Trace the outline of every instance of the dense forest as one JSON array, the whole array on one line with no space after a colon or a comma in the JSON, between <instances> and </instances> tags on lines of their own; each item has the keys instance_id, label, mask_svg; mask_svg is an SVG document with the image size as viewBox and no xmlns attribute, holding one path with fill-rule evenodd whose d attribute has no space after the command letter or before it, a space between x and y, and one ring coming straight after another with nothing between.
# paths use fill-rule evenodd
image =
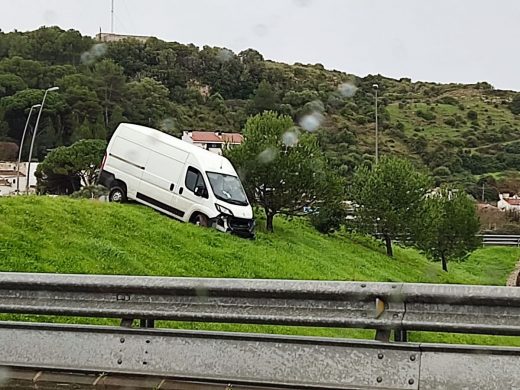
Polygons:
<instances>
[{"instance_id":1,"label":"dense forest","mask_svg":"<svg viewBox=\"0 0 520 390\"><path fill-rule=\"evenodd\" d=\"M298 63L291 65L265 60L261 53L249 48L237 54L224 48L188 45L151 38L144 42L130 39L111 43L101 43L74 30L65 31L57 27L43 27L35 31L0 33L0 141L5 153L9 141L19 144L30 106L40 103L46 88L58 85L59 91L48 94L36 141L36 155L40 160L53 148L87 138L109 139L118 124L125 121L151 126L176 135L187 129L241 131L248 116L270 109L291 116L297 125L316 133L322 150L339 174L349 178L356 166L371 164L374 158L374 83L379 84L380 155L408 156L418 165L432 172L438 182L456 182L463 185L476 196L492 200L497 199L497 190L520 191L520 179L516 172L520 167L520 93L497 90L485 81L469 85L414 82L407 78L396 80L377 75L361 77L334 70L327 70L320 64L306 65Z\"/></svg>"}]
</instances>

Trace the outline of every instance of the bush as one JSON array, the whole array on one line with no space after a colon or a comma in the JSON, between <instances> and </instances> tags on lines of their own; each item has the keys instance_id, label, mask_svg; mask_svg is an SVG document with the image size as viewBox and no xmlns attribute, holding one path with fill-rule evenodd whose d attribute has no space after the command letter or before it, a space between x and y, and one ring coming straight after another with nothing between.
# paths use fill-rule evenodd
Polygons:
<instances>
[{"instance_id":1,"label":"bush","mask_svg":"<svg viewBox=\"0 0 520 390\"><path fill-rule=\"evenodd\" d=\"M106 187L99 185L93 185L89 186L86 186L72 194L71 197L76 198L97 199L102 196L106 196L108 193L108 191Z\"/></svg>"},{"instance_id":2,"label":"bush","mask_svg":"<svg viewBox=\"0 0 520 390\"><path fill-rule=\"evenodd\" d=\"M467 112L467 118L472 121L477 121L478 119L478 113L475 111L473 110L471 110Z\"/></svg>"},{"instance_id":3,"label":"bush","mask_svg":"<svg viewBox=\"0 0 520 390\"><path fill-rule=\"evenodd\" d=\"M436 116L432 112L420 110L418 110L417 112L416 110L416 115L421 118L426 120L429 121L435 120Z\"/></svg>"},{"instance_id":4,"label":"bush","mask_svg":"<svg viewBox=\"0 0 520 390\"><path fill-rule=\"evenodd\" d=\"M449 126L452 127L457 127L457 121L453 118L448 118L444 120L444 123Z\"/></svg>"},{"instance_id":5,"label":"bush","mask_svg":"<svg viewBox=\"0 0 520 390\"><path fill-rule=\"evenodd\" d=\"M322 205L318 210L314 212L310 215L309 219L313 227L320 232L326 234L330 234L340 229L341 226L345 224L347 213L346 207L341 203L328 203Z\"/></svg>"},{"instance_id":6,"label":"bush","mask_svg":"<svg viewBox=\"0 0 520 390\"><path fill-rule=\"evenodd\" d=\"M513 98L511 104L510 102L509 107L512 113L516 115L519 115L520 113L520 93L517 93Z\"/></svg>"},{"instance_id":7,"label":"bush","mask_svg":"<svg viewBox=\"0 0 520 390\"><path fill-rule=\"evenodd\" d=\"M433 170L433 175L435 176L442 177L446 177L450 175L451 175L451 173L450 169L444 166L439 166Z\"/></svg>"},{"instance_id":8,"label":"bush","mask_svg":"<svg viewBox=\"0 0 520 390\"><path fill-rule=\"evenodd\" d=\"M459 105L459 103L457 99L451 96L445 96L438 99L437 98L437 103L442 104L446 104L455 106Z\"/></svg>"}]
</instances>

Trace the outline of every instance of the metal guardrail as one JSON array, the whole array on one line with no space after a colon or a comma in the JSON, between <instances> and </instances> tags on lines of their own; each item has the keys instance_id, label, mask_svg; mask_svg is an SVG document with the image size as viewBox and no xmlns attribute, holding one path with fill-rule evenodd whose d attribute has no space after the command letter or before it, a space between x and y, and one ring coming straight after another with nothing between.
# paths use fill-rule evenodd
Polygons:
<instances>
[{"instance_id":1,"label":"metal guardrail","mask_svg":"<svg viewBox=\"0 0 520 390\"><path fill-rule=\"evenodd\" d=\"M514 388L520 381L520 349L512 348L456 346L390 342L390 332L394 331L398 340L405 341L408 330L514 335L520 335L520 289L508 287L380 283L143 277L0 273L0 313L11 313L114 318L122 319L122 327L101 327L0 322L0 366L27 369L68 371L99 375L130 375L222 383L247 386L267 386L272 388L415 389L464 388L495 389ZM206 332L195 332L152 329L155 320L170 320L360 328L375 329L377 341L368 341ZM137 319L141 320L142 329L129 327Z\"/></svg>"},{"instance_id":2,"label":"metal guardrail","mask_svg":"<svg viewBox=\"0 0 520 390\"><path fill-rule=\"evenodd\" d=\"M520 247L520 235L507 235L489 234L481 235L483 245L494 246L513 246Z\"/></svg>"},{"instance_id":3,"label":"metal guardrail","mask_svg":"<svg viewBox=\"0 0 520 390\"><path fill-rule=\"evenodd\" d=\"M114 318L129 320L164 320L334 327L366 328L380 330L415 330L448 332L520 335L520 289L486 286L311 281L224 279L75 275L2 273L0 277L0 312L11 313Z\"/></svg>"}]
</instances>

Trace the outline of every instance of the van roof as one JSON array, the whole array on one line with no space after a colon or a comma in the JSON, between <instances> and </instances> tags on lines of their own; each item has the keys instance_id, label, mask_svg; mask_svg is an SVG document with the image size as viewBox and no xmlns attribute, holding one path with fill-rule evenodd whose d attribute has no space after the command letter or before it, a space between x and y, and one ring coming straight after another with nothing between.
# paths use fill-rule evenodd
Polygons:
<instances>
[{"instance_id":1,"label":"van roof","mask_svg":"<svg viewBox=\"0 0 520 390\"><path fill-rule=\"evenodd\" d=\"M114 134L123 132L127 129L146 135L167 144L183 150L189 153L191 157L195 159L202 170L206 171L220 172L227 174L237 175L235 170L229 160L224 157L182 140L156 129L140 125L127 123L121 123Z\"/></svg>"}]
</instances>

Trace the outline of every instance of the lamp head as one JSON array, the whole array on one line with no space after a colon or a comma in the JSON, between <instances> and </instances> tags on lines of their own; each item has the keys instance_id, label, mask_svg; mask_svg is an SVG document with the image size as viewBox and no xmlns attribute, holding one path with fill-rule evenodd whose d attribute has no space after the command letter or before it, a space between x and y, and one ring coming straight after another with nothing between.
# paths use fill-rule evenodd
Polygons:
<instances>
[{"instance_id":1,"label":"lamp head","mask_svg":"<svg viewBox=\"0 0 520 390\"><path fill-rule=\"evenodd\" d=\"M56 86L54 87L48 88L47 90L48 92L53 91L55 91L59 89L60 88Z\"/></svg>"}]
</instances>

